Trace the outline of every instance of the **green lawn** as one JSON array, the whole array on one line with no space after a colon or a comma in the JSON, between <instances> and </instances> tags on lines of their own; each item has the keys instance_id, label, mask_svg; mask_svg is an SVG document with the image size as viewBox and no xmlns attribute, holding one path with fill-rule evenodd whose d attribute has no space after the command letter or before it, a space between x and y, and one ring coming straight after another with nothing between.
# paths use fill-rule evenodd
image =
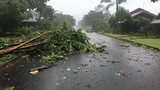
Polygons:
<instances>
[{"instance_id":1,"label":"green lawn","mask_svg":"<svg viewBox=\"0 0 160 90\"><path fill-rule=\"evenodd\" d=\"M134 42L140 44L141 44L155 48L156 48L160 49L160 38L155 38L151 37L153 38L139 36L133 36L125 35L117 34L105 33L105 35L106 35L114 37L121 39L122 39Z\"/></svg>"}]
</instances>

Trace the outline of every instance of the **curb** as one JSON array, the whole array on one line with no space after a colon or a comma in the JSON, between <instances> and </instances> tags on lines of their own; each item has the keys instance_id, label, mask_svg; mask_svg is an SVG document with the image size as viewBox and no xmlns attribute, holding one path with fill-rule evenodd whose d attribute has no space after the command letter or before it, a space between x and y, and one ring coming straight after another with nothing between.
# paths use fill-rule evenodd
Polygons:
<instances>
[{"instance_id":1,"label":"curb","mask_svg":"<svg viewBox=\"0 0 160 90\"><path fill-rule=\"evenodd\" d=\"M151 48L155 50L160 51L160 48L153 47L148 45L135 42L124 39L116 37L110 35L102 34L103 35L111 37L116 39L125 41L130 42L134 44L136 44L140 46L144 46L143 45L149 48ZM101 33L100 32L100 34L101 34Z\"/></svg>"}]
</instances>

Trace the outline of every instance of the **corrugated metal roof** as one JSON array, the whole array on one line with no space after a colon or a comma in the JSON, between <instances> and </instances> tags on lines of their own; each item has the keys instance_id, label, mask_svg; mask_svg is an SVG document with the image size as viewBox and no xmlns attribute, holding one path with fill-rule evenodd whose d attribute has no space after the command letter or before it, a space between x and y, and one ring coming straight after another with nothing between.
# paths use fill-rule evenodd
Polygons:
<instances>
[{"instance_id":1,"label":"corrugated metal roof","mask_svg":"<svg viewBox=\"0 0 160 90\"><path fill-rule=\"evenodd\" d=\"M150 23L153 24L160 24L160 19L156 19L158 20L154 20Z\"/></svg>"},{"instance_id":2,"label":"corrugated metal roof","mask_svg":"<svg viewBox=\"0 0 160 90\"><path fill-rule=\"evenodd\" d=\"M139 11L139 12L134 13L130 16L133 17L134 17L142 13L143 13L143 11Z\"/></svg>"},{"instance_id":3,"label":"corrugated metal roof","mask_svg":"<svg viewBox=\"0 0 160 90\"><path fill-rule=\"evenodd\" d=\"M131 12L130 11L131 17L134 17L142 13L148 14L149 15L153 17L156 17L156 15L146 10L139 8L135 10Z\"/></svg>"}]
</instances>

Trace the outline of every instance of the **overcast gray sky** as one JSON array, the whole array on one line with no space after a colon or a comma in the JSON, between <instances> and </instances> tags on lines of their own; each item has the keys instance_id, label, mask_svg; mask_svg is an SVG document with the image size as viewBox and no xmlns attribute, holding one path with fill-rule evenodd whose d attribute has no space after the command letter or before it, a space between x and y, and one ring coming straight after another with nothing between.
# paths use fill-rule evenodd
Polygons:
<instances>
[{"instance_id":1,"label":"overcast gray sky","mask_svg":"<svg viewBox=\"0 0 160 90\"><path fill-rule=\"evenodd\" d=\"M90 10L94 10L95 6L97 6L100 2L100 0L49 0L51 1L47 3L50 5L56 10L62 11L65 14L69 14L73 16L74 16L74 19L75 17L77 21L81 20L81 19L85 13L86 15ZM120 6L122 6L129 10L130 11L135 10L133 9L139 8L139 7L149 11L157 15L160 11L160 1L157 3L152 3L151 0L126 0L128 1ZM112 7L110 10L110 12L114 13L113 12L115 11L115 7Z\"/></svg>"}]
</instances>

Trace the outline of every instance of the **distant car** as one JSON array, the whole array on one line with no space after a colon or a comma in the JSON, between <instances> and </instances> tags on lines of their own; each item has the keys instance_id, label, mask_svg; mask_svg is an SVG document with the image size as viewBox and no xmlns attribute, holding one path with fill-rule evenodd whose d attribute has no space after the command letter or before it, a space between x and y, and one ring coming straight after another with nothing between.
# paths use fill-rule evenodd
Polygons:
<instances>
[{"instance_id":1,"label":"distant car","mask_svg":"<svg viewBox=\"0 0 160 90\"><path fill-rule=\"evenodd\" d=\"M91 29L87 29L86 32L91 33L93 31Z\"/></svg>"},{"instance_id":2,"label":"distant car","mask_svg":"<svg viewBox=\"0 0 160 90\"><path fill-rule=\"evenodd\" d=\"M91 33L92 31L92 27L90 26L86 28L86 32Z\"/></svg>"}]
</instances>

